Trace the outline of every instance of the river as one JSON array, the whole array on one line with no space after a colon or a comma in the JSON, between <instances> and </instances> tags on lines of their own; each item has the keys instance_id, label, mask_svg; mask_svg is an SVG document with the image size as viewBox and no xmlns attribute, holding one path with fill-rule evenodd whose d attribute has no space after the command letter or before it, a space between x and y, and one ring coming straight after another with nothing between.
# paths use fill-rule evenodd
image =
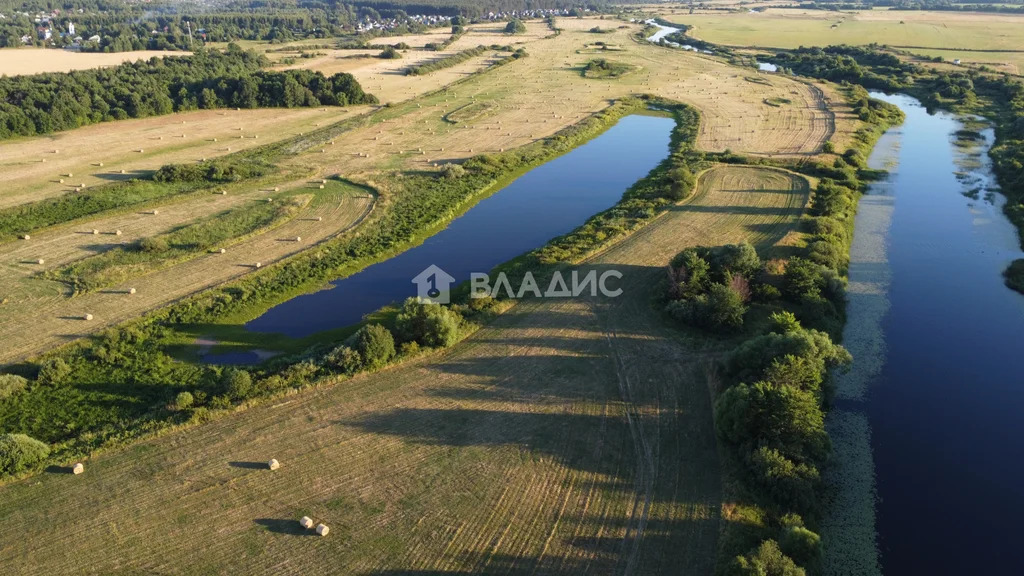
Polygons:
<instances>
[{"instance_id":1,"label":"river","mask_svg":"<svg viewBox=\"0 0 1024 576\"><path fill-rule=\"evenodd\" d=\"M570 232L595 214L613 206L628 187L651 171L668 153L674 120L664 116L630 115L596 138L564 155L531 170L471 208L447 227L418 246L348 277L333 282L330 288L292 299L272 308L245 326L251 331L299 337L358 323L364 315L417 294L412 278L431 265L438 266L460 282L468 280L471 272L486 272L495 266L543 245L554 237ZM220 363L254 363L261 359L254 352L206 355L206 361Z\"/></svg>"},{"instance_id":2,"label":"river","mask_svg":"<svg viewBox=\"0 0 1024 576\"><path fill-rule=\"evenodd\" d=\"M992 129L981 130L984 140L972 146L958 146L953 135L964 126L960 119L945 113L930 114L912 97L871 95L899 106L906 114L906 123L885 133L869 160L872 167L890 170L888 178L872 185L860 204L851 258L848 321L843 341L856 358L851 372L840 379L836 407L830 415L830 428L836 440L836 467L830 479L845 488L823 529L828 574L872 573L872 560L856 567L835 558L863 557L877 526L880 567L885 574L1024 574L1024 556L1016 553L1020 533L1016 524L1024 512L1024 490L1019 489L1024 469L1024 434L1020 433L1024 402L1024 297L1005 287L1001 273L1009 262L1021 256L1016 231L1002 213L1003 197L997 193L986 152L993 142Z\"/></svg>"}]
</instances>

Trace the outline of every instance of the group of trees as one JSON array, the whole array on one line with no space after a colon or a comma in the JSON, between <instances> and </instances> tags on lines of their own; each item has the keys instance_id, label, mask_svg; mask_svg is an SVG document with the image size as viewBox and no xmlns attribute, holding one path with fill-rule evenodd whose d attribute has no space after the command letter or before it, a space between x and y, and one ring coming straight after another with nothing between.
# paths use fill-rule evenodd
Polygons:
<instances>
[{"instance_id":1,"label":"group of trees","mask_svg":"<svg viewBox=\"0 0 1024 576\"><path fill-rule=\"evenodd\" d=\"M670 263L668 269L667 312L680 321L712 331L726 332L739 330L743 325L748 303L754 295L753 285L759 284L758 276L761 272L761 262L753 246L748 243L715 247L690 247L675 256Z\"/></svg>"},{"instance_id":2,"label":"group of trees","mask_svg":"<svg viewBox=\"0 0 1024 576\"><path fill-rule=\"evenodd\" d=\"M201 50L189 57L153 58L147 61L127 63L113 68L0 78L0 139L13 136L49 133L104 121L162 115L177 111L226 107L248 108L263 107L290 107L357 104L375 102L350 74L337 74L328 78L321 73L302 70L275 72L260 70L267 62L261 55L231 45L226 52Z\"/></svg>"},{"instance_id":3,"label":"group of trees","mask_svg":"<svg viewBox=\"0 0 1024 576\"><path fill-rule=\"evenodd\" d=\"M715 418L718 434L741 466L744 480L782 519L781 535L766 540L748 554L736 557L727 572L734 575L783 574L801 574L797 564L816 572L820 558L819 536L803 525L802 515L816 515L822 486L820 469L829 457L831 446L824 424L824 407L828 400L828 371L852 361L848 351L832 342L827 333L803 328L792 313L783 311L773 314L770 331L745 341L726 359L724 372L730 385L718 397L715 404ZM764 565L786 566L788 571L765 571Z\"/></svg>"}]
</instances>

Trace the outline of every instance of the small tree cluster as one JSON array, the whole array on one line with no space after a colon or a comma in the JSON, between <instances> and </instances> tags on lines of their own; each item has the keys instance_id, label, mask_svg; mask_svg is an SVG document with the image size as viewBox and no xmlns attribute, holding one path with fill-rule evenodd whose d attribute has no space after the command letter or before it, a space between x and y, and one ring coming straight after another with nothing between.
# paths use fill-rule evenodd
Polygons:
<instances>
[{"instance_id":1,"label":"small tree cluster","mask_svg":"<svg viewBox=\"0 0 1024 576\"><path fill-rule=\"evenodd\" d=\"M401 338L406 341L413 341L423 346L438 347L446 347L455 343L458 338L462 317L456 312L439 304L414 298L408 298L404 303L402 309L396 318L396 329Z\"/></svg>"},{"instance_id":2,"label":"small tree cluster","mask_svg":"<svg viewBox=\"0 0 1024 576\"><path fill-rule=\"evenodd\" d=\"M34 469L49 456L50 450L48 445L23 434L2 434L0 438L0 476L11 475Z\"/></svg>"},{"instance_id":3,"label":"small tree cluster","mask_svg":"<svg viewBox=\"0 0 1024 576\"><path fill-rule=\"evenodd\" d=\"M673 258L668 269L668 304L665 310L673 317L688 324L718 332L736 331L742 327L748 303L752 296L751 284L761 270L761 263L755 249L748 243L710 248L706 247L688 248Z\"/></svg>"}]
</instances>

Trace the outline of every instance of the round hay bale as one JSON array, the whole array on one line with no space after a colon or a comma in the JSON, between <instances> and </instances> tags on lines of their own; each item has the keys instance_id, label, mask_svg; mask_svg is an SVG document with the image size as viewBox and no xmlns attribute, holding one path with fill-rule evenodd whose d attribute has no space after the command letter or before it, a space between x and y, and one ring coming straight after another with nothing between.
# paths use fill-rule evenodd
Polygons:
<instances>
[{"instance_id":1,"label":"round hay bale","mask_svg":"<svg viewBox=\"0 0 1024 576\"><path fill-rule=\"evenodd\" d=\"M73 177L73 173L68 172L66 176L69 177L67 178Z\"/></svg>"},{"instance_id":2,"label":"round hay bale","mask_svg":"<svg viewBox=\"0 0 1024 576\"><path fill-rule=\"evenodd\" d=\"M120 230L115 230L114 234L117 236L121 236L122 235L122 231Z\"/></svg>"},{"instance_id":3,"label":"round hay bale","mask_svg":"<svg viewBox=\"0 0 1024 576\"><path fill-rule=\"evenodd\" d=\"M217 142L217 138L213 138L213 142Z\"/></svg>"},{"instance_id":4,"label":"round hay bale","mask_svg":"<svg viewBox=\"0 0 1024 576\"><path fill-rule=\"evenodd\" d=\"M329 532L329 527L324 524L318 524L316 527L316 533L321 536L326 536Z\"/></svg>"},{"instance_id":5,"label":"round hay bale","mask_svg":"<svg viewBox=\"0 0 1024 576\"><path fill-rule=\"evenodd\" d=\"M54 149L53 152L55 154L59 153L59 150L58 149Z\"/></svg>"},{"instance_id":6,"label":"round hay bale","mask_svg":"<svg viewBox=\"0 0 1024 576\"><path fill-rule=\"evenodd\" d=\"M30 240L31 238L32 237L28 234L24 234L23 236L22 234L22 239L25 240Z\"/></svg>"},{"instance_id":7,"label":"round hay bale","mask_svg":"<svg viewBox=\"0 0 1024 576\"><path fill-rule=\"evenodd\" d=\"M154 209L153 211L152 209L152 215L157 215L159 214L159 210L158 209Z\"/></svg>"},{"instance_id":8,"label":"round hay bale","mask_svg":"<svg viewBox=\"0 0 1024 576\"><path fill-rule=\"evenodd\" d=\"M133 287L128 290L128 294L131 295L135 295L137 292L136 288Z\"/></svg>"},{"instance_id":9,"label":"round hay bale","mask_svg":"<svg viewBox=\"0 0 1024 576\"><path fill-rule=\"evenodd\" d=\"M74 464L72 468L72 473L75 475L79 475L83 473L84 473L84 467L83 463L79 462L79 463Z\"/></svg>"},{"instance_id":10,"label":"round hay bale","mask_svg":"<svg viewBox=\"0 0 1024 576\"><path fill-rule=\"evenodd\" d=\"M322 216L318 216L316 220L316 221L321 222L322 222L323 219Z\"/></svg>"},{"instance_id":11,"label":"round hay bale","mask_svg":"<svg viewBox=\"0 0 1024 576\"><path fill-rule=\"evenodd\" d=\"M327 180L326 179L322 179L321 182L321 184L326 184L327 182Z\"/></svg>"},{"instance_id":12,"label":"round hay bale","mask_svg":"<svg viewBox=\"0 0 1024 576\"><path fill-rule=\"evenodd\" d=\"M121 174L125 174L126 172L126 170L122 169L120 171Z\"/></svg>"},{"instance_id":13,"label":"round hay bale","mask_svg":"<svg viewBox=\"0 0 1024 576\"><path fill-rule=\"evenodd\" d=\"M261 268L262 265L261 262L256 262L254 265L254 267L258 269Z\"/></svg>"},{"instance_id":14,"label":"round hay bale","mask_svg":"<svg viewBox=\"0 0 1024 576\"><path fill-rule=\"evenodd\" d=\"M272 190L275 192L279 192L280 190L280 188L278 187L276 187Z\"/></svg>"},{"instance_id":15,"label":"round hay bale","mask_svg":"<svg viewBox=\"0 0 1024 576\"><path fill-rule=\"evenodd\" d=\"M99 167L103 167L104 165L104 163L102 162L98 162L97 165Z\"/></svg>"},{"instance_id":16,"label":"round hay bale","mask_svg":"<svg viewBox=\"0 0 1024 576\"><path fill-rule=\"evenodd\" d=\"M222 190L218 193L221 195L227 195L228 193L226 190Z\"/></svg>"},{"instance_id":17,"label":"round hay bale","mask_svg":"<svg viewBox=\"0 0 1024 576\"><path fill-rule=\"evenodd\" d=\"M144 153L144 149L141 149L141 148L137 151L140 153Z\"/></svg>"},{"instance_id":18,"label":"round hay bale","mask_svg":"<svg viewBox=\"0 0 1024 576\"><path fill-rule=\"evenodd\" d=\"M267 202L269 203L273 202L273 198L267 198Z\"/></svg>"},{"instance_id":19,"label":"round hay bale","mask_svg":"<svg viewBox=\"0 0 1024 576\"><path fill-rule=\"evenodd\" d=\"M280 468L280 463L275 459L271 459L268 463L268 468L271 470L276 470Z\"/></svg>"},{"instance_id":20,"label":"round hay bale","mask_svg":"<svg viewBox=\"0 0 1024 576\"><path fill-rule=\"evenodd\" d=\"M81 188L85 188L86 186L86 184L84 183L82 183L78 186Z\"/></svg>"},{"instance_id":21,"label":"round hay bale","mask_svg":"<svg viewBox=\"0 0 1024 576\"><path fill-rule=\"evenodd\" d=\"M62 178L60 180L59 178L59 183L62 184L66 181Z\"/></svg>"},{"instance_id":22,"label":"round hay bale","mask_svg":"<svg viewBox=\"0 0 1024 576\"><path fill-rule=\"evenodd\" d=\"M301 236L297 236L295 239L296 242L301 242L302 240Z\"/></svg>"},{"instance_id":23,"label":"round hay bale","mask_svg":"<svg viewBox=\"0 0 1024 576\"><path fill-rule=\"evenodd\" d=\"M218 250L220 254L224 254L226 253L226 249L222 248Z\"/></svg>"},{"instance_id":24,"label":"round hay bale","mask_svg":"<svg viewBox=\"0 0 1024 576\"><path fill-rule=\"evenodd\" d=\"M43 265L45 264L45 260L41 258L37 260L37 262L39 265Z\"/></svg>"},{"instance_id":25,"label":"round hay bale","mask_svg":"<svg viewBox=\"0 0 1024 576\"><path fill-rule=\"evenodd\" d=\"M304 516L299 521L300 525L305 529L309 529L313 527L313 521L310 517Z\"/></svg>"},{"instance_id":26,"label":"round hay bale","mask_svg":"<svg viewBox=\"0 0 1024 576\"><path fill-rule=\"evenodd\" d=\"M319 189L321 189L321 190L325 189L325 187L322 183L320 186L319 184Z\"/></svg>"},{"instance_id":27,"label":"round hay bale","mask_svg":"<svg viewBox=\"0 0 1024 576\"><path fill-rule=\"evenodd\" d=\"M83 317L84 320L89 321L93 320L93 315L91 314L85 314Z\"/></svg>"},{"instance_id":28,"label":"round hay bale","mask_svg":"<svg viewBox=\"0 0 1024 576\"><path fill-rule=\"evenodd\" d=\"M45 163L47 160L44 158L43 157L40 161L41 163Z\"/></svg>"},{"instance_id":29,"label":"round hay bale","mask_svg":"<svg viewBox=\"0 0 1024 576\"><path fill-rule=\"evenodd\" d=\"M92 232L93 235L97 235L99 234L99 230L97 229L93 229Z\"/></svg>"}]
</instances>

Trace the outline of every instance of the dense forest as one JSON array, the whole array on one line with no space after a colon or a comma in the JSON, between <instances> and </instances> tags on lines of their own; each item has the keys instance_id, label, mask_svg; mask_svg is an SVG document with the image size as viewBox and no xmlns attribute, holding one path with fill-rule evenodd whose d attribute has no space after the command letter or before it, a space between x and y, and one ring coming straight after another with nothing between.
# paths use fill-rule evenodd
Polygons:
<instances>
[{"instance_id":1,"label":"dense forest","mask_svg":"<svg viewBox=\"0 0 1024 576\"><path fill-rule=\"evenodd\" d=\"M377 102L374 97L365 93L357 81L349 74L337 74L328 78L321 73L302 70L275 72L260 70L266 63L264 57L231 44L226 52L200 50L190 57L153 58L148 61L123 64L114 68L0 78L0 138L53 132L104 121L161 115L179 111L225 107L247 108L266 107L339 106Z\"/></svg>"}]
</instances>

